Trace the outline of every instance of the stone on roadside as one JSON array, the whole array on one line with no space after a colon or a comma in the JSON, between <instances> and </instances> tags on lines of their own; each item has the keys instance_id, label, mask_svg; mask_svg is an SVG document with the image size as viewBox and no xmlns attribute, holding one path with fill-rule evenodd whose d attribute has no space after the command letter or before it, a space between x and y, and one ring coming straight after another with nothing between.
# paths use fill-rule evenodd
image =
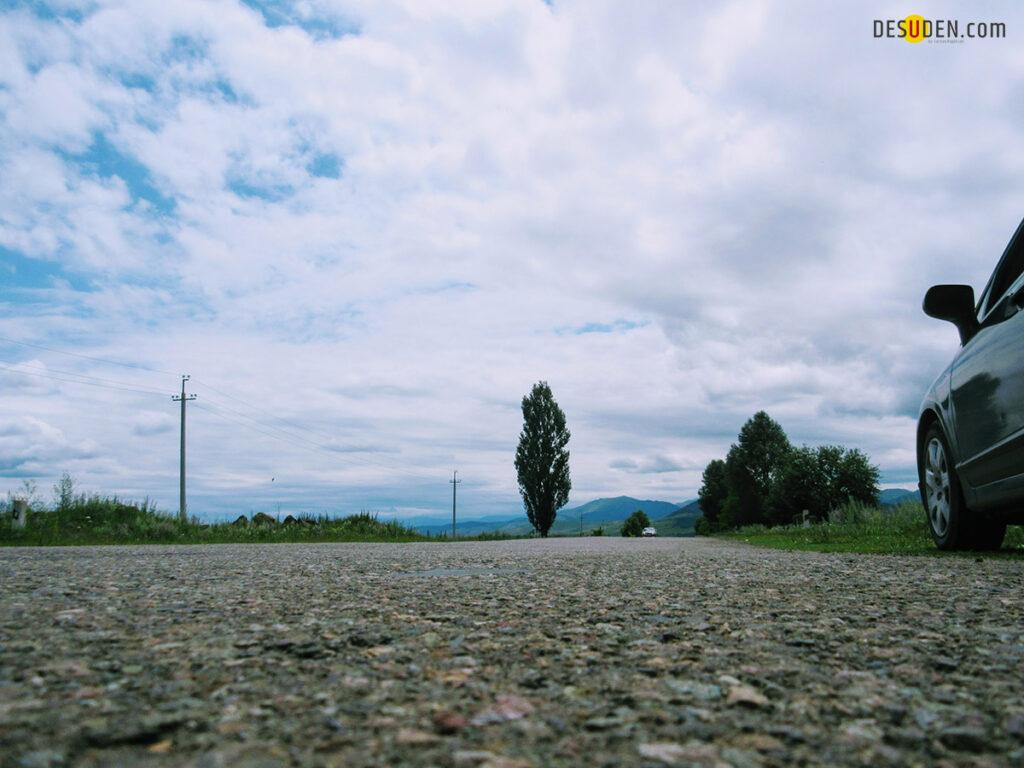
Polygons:
<instances>
[{"instance_id":1,"label":"stone on roadside","mask_svg":"<svg viewBox=\"0 0 1024 768\"><path fill-rule=\"evenodd\" d=\"M982 729L973 727L954 726L940 730L939 737L940 742L949 749L956 751L977 753L985 751L989 746L989 741L986 734Z\"/></svg>"},{"instance_id":2,"label":"stone on roadside","mask_svg":"<svg viewBox=\"0 0 1024 768\"><path fill-rule=\"evenodd\" d=\"M436 734L414 729L402 728L398 732L395 738L395 742L404 746L427 746L437 743L440 739Z\"/></svg>"},{"instance_id":3,"label":"stone on roadside","mask_svg":"<svg viewBox=\"0 0 1024 768\"><path fill-rule=\"evenodd\" d=\"M442 711L435 714L433 718L433 723L435 728L439 733L447 735L453 734L465 728L468 724L468 720L460 713L449 711Z\"/></svg>"},{"instance_id":4,"label":"stone on roadside","mask_svg":"<svg viewBox=\"0 0 1024 768\"><path fill-rule=\"evenodd\" d=\"M499 695L492 706L482 711L471 720L472 725L485 725L515 720L525 717L534 711L534 707L531 702L522 697L514 695Z\"/></svg>"},{"instance_id":5,"label":"stone on roadside","mask_svg":"<svg viewBox=\"0 0 1024 768\"><path fill-rule=\"evenodd\" d=\"M641 757L658 762L665 765L674 766L718 767L722 764L717 750L713 745L694 741L684 745L672 742L641 743L638 747L638 752Z\"/></svg>"},{"instance_id":6,"label":"stone on roadside","mask_svg":"<svg viewBox=\"0 0 1024 768\"><path fill-rule=\"evenodd\" d=\"M742 684L732 686L729 690L726 702L728 706L740 706L752 708L760 708L769 706L769 699L756 689L751 686Z\"/></svg>"}]
</instances>

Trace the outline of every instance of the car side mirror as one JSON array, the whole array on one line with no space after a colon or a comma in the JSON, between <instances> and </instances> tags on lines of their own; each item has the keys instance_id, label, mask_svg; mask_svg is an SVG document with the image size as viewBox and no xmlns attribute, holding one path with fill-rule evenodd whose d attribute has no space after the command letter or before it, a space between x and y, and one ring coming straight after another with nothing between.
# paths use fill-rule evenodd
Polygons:
<instances>
[{"instance_id":1,"label":"car side mirror","mask_svg":"<svg viewBox=\"0 0 1024 768\"><path fill-rule=\"evenodd\" d=\"M978 330L979 326L975 313L975 301L973 288L968 285L935 285L927 291L923 304L923 309L926 314L935 318L948 321L955 324L960 334L961 345L966 344Z\"/></svg>"}]
</instances>

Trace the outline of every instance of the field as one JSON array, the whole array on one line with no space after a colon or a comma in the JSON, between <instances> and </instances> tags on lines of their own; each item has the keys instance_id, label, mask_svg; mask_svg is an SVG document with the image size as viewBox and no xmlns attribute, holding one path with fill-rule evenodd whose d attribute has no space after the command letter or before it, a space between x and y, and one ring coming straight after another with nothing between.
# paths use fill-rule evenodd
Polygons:
<instances>
[{"instance_id":1,"label":"field","mask_svg":"<svg viewBox=\"0 0 1024 768\"><path fill-rule=\"evenodd\" d=\"M776 549L833 552L892 554L941 554L930 538L923 509L917 501L909 501L888 509L868 508L851 505L840 510L828 521L804 527L799 525L774 527L750 526L734 531L715 534L719 538L743 542ZM1013 553L1024 555L1024 529L1019 526L1010 526L1001 553Z\"/></svg>"}]
</instances>

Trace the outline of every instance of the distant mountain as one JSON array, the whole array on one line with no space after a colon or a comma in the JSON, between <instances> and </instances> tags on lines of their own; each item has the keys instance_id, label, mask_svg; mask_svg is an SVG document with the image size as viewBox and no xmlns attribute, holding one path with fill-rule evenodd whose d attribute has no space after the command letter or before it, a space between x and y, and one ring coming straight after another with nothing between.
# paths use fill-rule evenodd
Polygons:
<instances>
[{"instance_id":1,"label":"distant mountain","mask_svg":"<svg viewBox=\"0 0 1024 768\"><path fill-rule=\"evenodd\" d=\"M516 518L499 518L493 517L474 519L457 519L457 535L475 535L494 532L514 533L524 525L529 526L528 520L524 515ZM404 521L403 522L421 533L434 536L447 534L451 534L451 523L450 518L443 523L435 521L417 524Z\"/></svg>"},{"instance_id":2,"label":"distant mountain","mask_svg":"<svg viewBox=\"0 0 1024 768\"><path fill-rule=\"evenodd\" d=\"M550 535L578 535L580 530L580 516L582 512L582 530L588 535L597 527L603 528L606 535L619 535L622 521L638 509L642 509L652 521L660 536L693 536L695 522L702 514L698 499L690 499L680 503L651 500L642 500L626 496L597 499L575 507L560 509ZM525 536L532 532L532 527L524 514L513 518L498 516L457 520L457 530L460 535L477 535L483 533L502 533ZM406 518L402 522L422 533L435 536L451 533L450 518L429 516L415 518ZM903 489L886 489L879 492L879 504L885 508L918 498L917 492Z\"/></svg>"},{"instance_id":3,"label":"distant mountain","mask_svg":"<svg viewBox=\"0 0 1024 768\"><path fill-rule=\"evenodd\" d=\"M575 507L559 510L550 535L567 535L579 533L582 513L582 530L588 534L597 527L603 527L607 535L617 535L622 522L632 513L641 508L653 521L666 517L679 509L681 504L663 501L641 500L626 496L598 499ZM510 519L489 518L485 519L461 520L457 522L457 533L468 535L496 532L527 536L533 529L525 515ZM417 524L406 522L419 531L431 535L438 535L450 532L450 520L443 523L437 518Z\"/></svg>"},{"instance_id":4,"label":"distant mountain","mask_svg":"<svg viewBox=\"0 0 1024 768\"><path fill-rule=\"evenodd\" d=\"M886 489L879 492L879 504L882 506L894 506L909 500L915 500L920 498L919 492L915 490L897 489Z\"/></svg>"},{"instance_id":5,"label":"distant mountain","mask_svg":"<svg viewBox=\"0 0 1024 768\"><path fill-rule=\"evenodd\" d=\"M667 516L659 519L655 524L659 535L666 536L694 536L694 526L697 519L703 514L698 499L686 502Z\"/></svg>"},{"instance_id":6,"label":"distant mountain","mask_svg":"<svg viewBox=\"0 0 1024 768\"><path fill-rule=\"evenodd\" d=\"M640 500L626 496L621 496L612 498L601 498L576 507L563 509L558 513L558 517L572 518L578 522L581 512L583 516L584 524L626 520L629 515L638 510L642 510L653 520L672 514L680 505L675 503L651 500Z\"/></svg>"}]
</instances>

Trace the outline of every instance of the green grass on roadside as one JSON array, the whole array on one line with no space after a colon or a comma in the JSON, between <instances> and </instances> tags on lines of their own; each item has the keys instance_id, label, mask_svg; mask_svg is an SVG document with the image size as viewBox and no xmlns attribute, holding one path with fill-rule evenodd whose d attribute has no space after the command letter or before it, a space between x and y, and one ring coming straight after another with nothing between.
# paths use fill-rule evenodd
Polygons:
<instances>
[{"instance_id":1,"label":"green grass on roadside","mask_svg":"<svg viewBox=\"0 0 1024 768\"><path fill-rule=\"evenodd\" d=\"M62 507L51 510L30 512L25 529L15 529L7 515L0 524L0 546L50 546L116 544L165 544L327 542L366 541L372 542L423 541L431 539L397 522L380 520L366 513L340 518L302 518L298 523L253 525L182 523L175 516L161 512L147 502L141 504L127 503L114 497L78 496Z\"/></svg>"},{"instance_id":2,"label":"green grass on roadside","mask_svg":"<svg viewBox=\"0 0 1024 768\"><path fill-rule=\"evenodd\" d=\"M924 511L918 501L909 501L892 508L878 508L849 505L835 512L830 520L805 527L799 525L768 527L758 525L745 527L735 531L716 533L715 537L783 550L893 554L939 554L929 534ZM1024 529L1019 526L1010 526L1001 553L1024 554Z\"/></svg>"}]
</instances>

